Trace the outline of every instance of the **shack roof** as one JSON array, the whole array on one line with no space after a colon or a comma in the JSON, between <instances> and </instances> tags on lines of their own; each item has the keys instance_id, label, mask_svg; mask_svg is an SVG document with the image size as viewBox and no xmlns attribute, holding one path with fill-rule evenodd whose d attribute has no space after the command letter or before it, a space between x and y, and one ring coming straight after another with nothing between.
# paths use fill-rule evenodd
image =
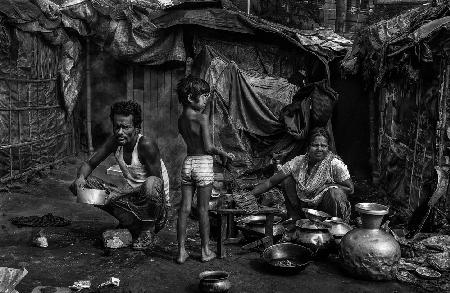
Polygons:
<instances>
[{"instance_id":1,"label":"shack roof","mask_svg":"<svg viewBox=\"0 0 450 293\"><path fill-rule=\"evenodd\" d=\"M405 55L416 56L419 60L427 62L432 61L432 51L436 51L441 50L440 46L435 43L431 47L430 44L438 38L450 38L450 6L447 0L434 6L427 4L410 10L400 15L390 19L381 21L366 28L360 31L353 41L353 46L344 59L342 63L342 67L346 73L353 74L362 73L366 79L372 81L376 87L383 82L383 79L388 70L387 65L401 62L405 59Z\"/></svg>"},{"instance_id":2,"label":"shack roof","mask_svg":"<svg viewBox=\"0 0 450 293\"><path fill-rule=\"evenodd\" d=\"M133 0L129 1L117 0L41 0L37 1L21 0L0 1L0 22L11 25L24 32L37 33L47 40L50 44L61 47L61 71L63 92L67 110L71 112L81 89L81 41L87 37L118 59L126 62L153 65L162 64L167 61L185 61L186 54L183 42L183 27L194 25L211 28L216 30L249 34L272 33L303 50L314 55L327 66L328 62L339 56L344 56L353 43L329 30L302 31L290 28L244 13L238 9L228 0Z\"/></svg>"}]
</instances>

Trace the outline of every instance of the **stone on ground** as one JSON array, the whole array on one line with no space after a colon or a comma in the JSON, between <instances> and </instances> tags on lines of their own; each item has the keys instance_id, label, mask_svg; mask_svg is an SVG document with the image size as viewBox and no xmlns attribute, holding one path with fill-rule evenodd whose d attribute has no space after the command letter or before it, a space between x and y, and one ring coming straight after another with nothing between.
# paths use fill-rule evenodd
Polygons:
<instances>
[{"instance_id":1,"label":"stone on ground","mask_svg":"<svg viewBox=\"0 0 450 293\"><path fill-rule=\"evenodd\" d=\"M129 246L132 242L132 236L130 232L126 229L116 229L114 230L106 230L103 234L103 242L105 247L115 249Z\"/></svg>"}]
</instances>

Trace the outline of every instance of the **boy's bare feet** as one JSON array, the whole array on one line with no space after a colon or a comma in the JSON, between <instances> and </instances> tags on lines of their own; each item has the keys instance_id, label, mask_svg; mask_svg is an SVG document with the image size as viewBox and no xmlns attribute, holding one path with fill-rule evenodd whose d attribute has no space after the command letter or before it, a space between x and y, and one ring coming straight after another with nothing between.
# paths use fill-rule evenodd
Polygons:
<instances>
[{"instance_id":1,"label":"boy's bare feet","mask_svg":"<svg viewBox=\"0 0 450 293\"><path fill-rule=\"evenodd\" d=\"M190 255L186 252L187 251L183 249L179 251L179 253L178 257L176 261L178 262L176 263L182 264L184 263L189 256Z\"/></svg>"},{"instance_id":2,"label":"boy's bare feet","mask_svg":"<svg viewBox=\"0 0 450 293\"><path fill-rule=\"evenodd\" d=\"M216 254L214 252L210 251L208 252L210 253L204 253L206 252L202 251L202 256L201 260L202 262L206 262L210 261L215 258L216 258Z\"/></svg>"}]
</instances>

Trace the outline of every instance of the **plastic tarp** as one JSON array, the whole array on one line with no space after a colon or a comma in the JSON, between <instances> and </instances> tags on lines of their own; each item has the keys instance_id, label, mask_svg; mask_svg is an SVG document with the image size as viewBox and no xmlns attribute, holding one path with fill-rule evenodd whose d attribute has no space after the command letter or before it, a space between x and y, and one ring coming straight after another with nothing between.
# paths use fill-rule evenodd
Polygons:
<instances>
[{"instance_id":1,"label":"plastic tarp","mask_svg":"<svg viewBox=\"0 0 450 293\"><path fill-rule=\"evenodd\" d=\"M450 29L450 6L446 1L435 6L429 5L415 8L398 16L388 20L384 20L372 25L361 31L355 39L352 49L347 54L342 63L342 67L347 73L354 74L361 72L367 80L372 81L376 87L381 84L386 74L389 70L389 64L396 64L406 59L401 54L408 54L416 57L422 61L428 62L432 61L432 47L429 43L441 32Z\"/></svg>"},{"instance_id":2,"label":"plastic tarp","mask_svg":"<svg viewBox=\"0 0 450 293\"><path fill-rule=\"evenodd\" d=\"M268 165L274 156L282 160L288 159L304 151L305 143L305 138L310 126L310 108L312 103L313 95L296 100L294 98L299 88L283 78L279 78L240 69L237 64L229 60L212 48L205 45L203 54L198 55L201 59L203 68L201 76L211 84L214 93L214 97L208 109L214 134L214 144L237 155L237 159L233 165L237 174L242 176L243 169L258 170Z\"/></svg>"}]
</instances>

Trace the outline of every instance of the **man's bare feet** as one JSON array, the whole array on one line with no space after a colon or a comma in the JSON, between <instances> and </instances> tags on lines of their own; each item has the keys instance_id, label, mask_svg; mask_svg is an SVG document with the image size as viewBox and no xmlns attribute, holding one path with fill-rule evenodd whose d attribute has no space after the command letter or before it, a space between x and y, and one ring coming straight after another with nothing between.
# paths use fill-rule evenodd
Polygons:
<instances>
[{"instance_id":1,"label":"man's bare feet","mask_svg":"<svg viewBox=\"0 0 450 293\"><path fill-rule=\"evenodd\" d=\"M176 263L183 264L189 256L189 254L183 249L184 250L180 250L179 253L178 257L176 261L178 262Z\"/></svg>"},{"instance_id":2,"label":"man's bare feet","mask_svg":"<svg viewBox=\"0 0 450 293\"><path fill-rule=\"evenodd\" d=\"M206 253L202 251L202 256L201 260L202 262L206 262L210 261L215 258L216 258L216 254L214 252L210 251L208 252L210 253Z\"/></svg>"}]
</instances>

